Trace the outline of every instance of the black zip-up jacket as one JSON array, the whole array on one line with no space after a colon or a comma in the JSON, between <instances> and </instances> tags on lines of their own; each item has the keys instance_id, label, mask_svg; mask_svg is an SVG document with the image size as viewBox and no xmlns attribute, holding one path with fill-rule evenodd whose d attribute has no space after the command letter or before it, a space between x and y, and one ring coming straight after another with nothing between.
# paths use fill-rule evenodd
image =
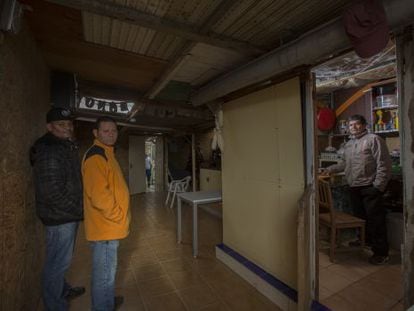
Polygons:
<instances>
[{"instance_id":1,"label":"black zip-up jacket","mask_svg":"<svg viewBox=\"0 0 414 311\"><path fill-rule=\"evenodd\" d=\"M81 171L78 149L77 145L68 140L63 140L58 138L51 133L47 133L36 141L30 151L30 160L33 167L36 199L36 207L37 215L45 225L57 225L75 221L79 221L83 219L83 195Z\"/></svg>"}]
</instances>

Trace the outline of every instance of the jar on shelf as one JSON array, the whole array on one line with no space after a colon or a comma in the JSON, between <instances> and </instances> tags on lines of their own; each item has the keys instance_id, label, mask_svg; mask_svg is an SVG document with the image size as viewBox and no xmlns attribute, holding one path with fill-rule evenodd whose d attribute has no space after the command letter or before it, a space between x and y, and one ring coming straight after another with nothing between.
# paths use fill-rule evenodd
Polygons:
<instances>
[{"instance_id":1,"label":"jar on shelf","mask_svg":"<svg viewBox=\"0 0 414 311\"><path fill-rule=\"evenodd\" d=\"M397 105L396 104L396 97L397 96L389 94L391 95L380 95L376 97L376 107L380 108L384 108Z\"/></svg>"}]
</instances>

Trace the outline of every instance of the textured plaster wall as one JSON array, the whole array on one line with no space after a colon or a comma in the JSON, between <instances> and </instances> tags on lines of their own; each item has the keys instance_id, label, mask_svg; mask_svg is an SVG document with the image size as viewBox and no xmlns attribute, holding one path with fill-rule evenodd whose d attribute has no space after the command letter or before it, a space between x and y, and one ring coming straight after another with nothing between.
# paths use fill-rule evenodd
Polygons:
<instances>
[{"instance_id":1,"label":"textured plaster wall","mask_svg":"<svg viewBox=\"0 0 414 311\"><path fill-rule=\"evenodd\" d=\"M24 26L18 35L5 35L0 45L0 199L0 252L0 310L34 310L40 296L40 276L44 250L43 239L43 227L35 214L33 183L30 164L28 156L29 148L37 138L45 132L45 114L49 106L49 71L28 29Z\"/></svg>"}]
</instances>

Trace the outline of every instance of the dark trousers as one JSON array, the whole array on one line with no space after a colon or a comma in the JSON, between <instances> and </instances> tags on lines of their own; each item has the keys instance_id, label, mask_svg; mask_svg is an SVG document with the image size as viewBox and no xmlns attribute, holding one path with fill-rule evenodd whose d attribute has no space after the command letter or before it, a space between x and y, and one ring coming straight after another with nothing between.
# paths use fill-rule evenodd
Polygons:
<instances>
[{"instance_id":1,"label":"dark trousers","mask_svg":"<svg viewBox=\"0 0 414 311\"><path fill-rule=\"evenodd\" d=\"M150 186L151 180L151 169L146 169L146 174L147 182L148 186Z\"/></svg>"},{"instance_id":2,"label":"dark trousers","mask_svg":"<svg viewBox=\"0 0 414 311\"><path fill-rule=\"evenodd\" d=\"M386 211L382 204L382 195L383 193L373 186L363 186L359 187L350 187L350 202L356 216L366 220L366 237L367 243L372 244L372 250L374 255L383 256L387 256L389 249L387 238L386 217Z\"/></svg>"}]
</instances>

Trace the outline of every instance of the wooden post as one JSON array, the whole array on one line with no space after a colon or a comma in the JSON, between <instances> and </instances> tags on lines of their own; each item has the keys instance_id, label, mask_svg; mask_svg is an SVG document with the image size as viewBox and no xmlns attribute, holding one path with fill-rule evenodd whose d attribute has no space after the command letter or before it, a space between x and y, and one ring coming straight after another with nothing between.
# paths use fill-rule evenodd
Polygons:
<instances>
[{"instance_id":1,"label":"wooden post","mask_svg":"<svg viewBox=\"0 0 414 311\"><path fill-rule=\"evenodd\" d=\"M399 95L398 98L400 107L399 111L401 138L401 148L403 180L404 208L404 242L402 250L404 287L404 309L407 309L414 305L414 203L413 199L414 185L414 153L413 155L414 145L413 139L414 131L414 44L413 38L414 34L412 26L407 28L405 32L397 37L397 49L398 73L397 82Z\"/></svg>"},{"instance_id":2,"label":"wooden post","mask_svg":"<svg viewBox=\"0 0 414 311\"><path fill-rule=\"evenodd\" d=\"M156 138L155 146L155 190L156 192L165 190L164 182L165 180L164 176L165 172L164 155L164 137L160 136Z\"/></svg>"},{"instance_id":3,"label":"wooden post","mask_svg":"<svg viewBox=\"0 0 414 311\"><path fill-rule=\"evenodd\" d=\"M168 191L168 183L169 173L168 175L169 169L169 155L168 142L168 138L166 135L163 140L164 144L164 189L167 189Z\"/></svg>"},{"instance_id":4,"label":"wooden post","mask_svg":"<svg viewBox=\"0 0 414 311\"><path fill-rule=\"evenodd\" d=\"M309 228L311 219L309 218L312 195L312 185L309 185L306 189L299 202L297 221L297 235L298 267L297 271L298 273L297 277L298 285L298 302L297 311L305 311L310 310L312 299L311 277L310 273L311 267L309 267L309 263L311 255L309 244L312 237L309 236Z\"/></svg>"},{"instance_id":5,"label":"wooden post","mask_svg":"<svg viewBox=\"0 0 414 311\"><path fill-rule=\"evenodd\" d=\"M197 191L196 190L196 161L195 144L195 135L193 132L192 137L192 176L193 192Z\"/></svg>"}]
</instances>

